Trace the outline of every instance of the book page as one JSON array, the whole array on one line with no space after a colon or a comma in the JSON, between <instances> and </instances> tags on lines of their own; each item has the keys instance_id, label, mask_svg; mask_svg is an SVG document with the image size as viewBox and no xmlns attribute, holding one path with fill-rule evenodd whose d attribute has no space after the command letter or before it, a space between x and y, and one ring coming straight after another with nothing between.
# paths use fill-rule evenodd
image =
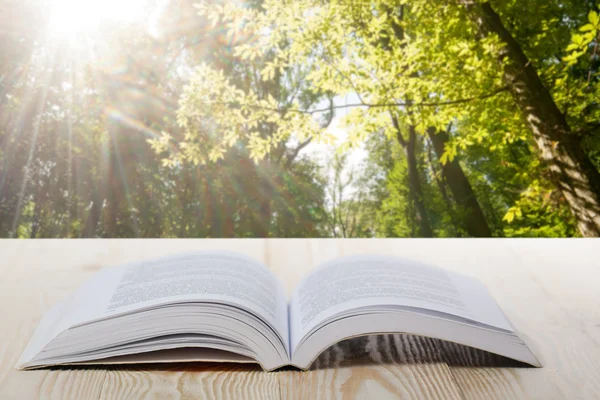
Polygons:
<instances>
[{"instance_id":1,"label":"book page","mask_svg":"<svg viewBox=\"0 0 600 400\"><path fill-rule=\"evenodd\" d=\"M248 257L239 254L220 251L214 251L174 256L106 269L96 275L76 292L69 302L74 305L68 314L67 325L73 326L137 310L174 302L201 301L219 302L246 309L263 319L279 333L287 345L288 333L287 299L280 283L267 267Z\"/></svg>"},{"instance_id":2,"label":"book page","mask_svg":"<svg viewBox=\"0 0 600 400\"><path fill-rule=\"evenodd\" d=\"M337 314L360 308L395 306L411 307L420 312L445 313L502 329L512 330L510 325L483 285L475 279L412 261L389 257L375 256L355 256L332 261L320 267L308 276L297 288L292 297L290 305L291 337L292 349L312 329L321 322Z\"/></svg>"}]
</instances>

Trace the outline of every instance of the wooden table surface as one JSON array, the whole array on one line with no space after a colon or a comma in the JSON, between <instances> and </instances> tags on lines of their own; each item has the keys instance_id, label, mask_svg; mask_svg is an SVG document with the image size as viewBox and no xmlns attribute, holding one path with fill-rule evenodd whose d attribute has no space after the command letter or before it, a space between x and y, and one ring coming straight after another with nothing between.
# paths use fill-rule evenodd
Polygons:
<instances>
[{"instance_id":1,"label":"wooden table surface","mask_svg":"<svg viewBox=\"0 0 600 400\"><path fill-rule=\"evenodd\" d=\"M0 399L54 398L58 399L209 398L298 398L470 398L474 399L513 398L565 399L600 398L600 240L318 240L179 240L5 240L0 242ZM421 260L478 277L487 287L543 364L542 369L526 368L509 360L480 351L441 341L406 335L373 336L342 342L323 353L308 372L287 370L267 374L256 365L202 364L96 368L60 368L32 371L16 371L14 366L44 312L104 266L197 249L229 249L245 253L265 263L281 277L289 293L299 279L318 263L337 256L362 253L392 254Z\"/></svg>"}]
</instances>

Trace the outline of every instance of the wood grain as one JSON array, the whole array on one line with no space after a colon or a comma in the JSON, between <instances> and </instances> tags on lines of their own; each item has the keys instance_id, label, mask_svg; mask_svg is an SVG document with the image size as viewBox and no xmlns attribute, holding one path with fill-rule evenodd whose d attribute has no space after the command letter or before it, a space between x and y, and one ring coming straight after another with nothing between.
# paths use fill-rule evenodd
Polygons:
<instances>
[{"instance_id":1,"label":"wood grain","mask_svg":"<svg viewBox=\"0 0 600 400\"><path fill-rule=\"evenodd\" d=\"M0 241L0 399L54 398L58 399L205 398L293 399L316 398L405 398L592 399L600 397L600 242L593 240L296 240L78 240ZM242 252L265 263L277 273L289 294L302 278L319 263L339 256L362 253L387 254L416 259L475 276L485 283L502 308L540 359L545 368L532 369L510 360L481 351L451 343L403 334L362 337L341 342L322 353L307 373L288 369L266 374L255 365L205 364L146 365L131 367L92 368L59 368L24 372L15 370L14 366L44 312L100 269L106 266L199 249L224 249Z\"/></svg>"},{"instance_id":2,"label":"wood grain","mask_svg":"<svg viewBox=\"0 0 600 400\"><path fill-rule=\"evenodd\" d=\"M210 363L193 365L187 364L174 365L167 367L163 366L146 366L135 368L111 368L107 371L105 380L102 386L101 399L211 399L224 398L247 399L279 399L279 385L276 374L265 373L256 365L215 364Z\"/></svg>"},{"instance_id":3,"label":"wood grain","mask_svg":"<svg viewBox=\"0 0 600 400\"><path fill-rule=\"evenodd\" d=\"M429 398L433 399L460 398L460 390L453 380L448 365L443 362L442 355L434 340L410 335L378 335L351 339L338 343L322 353L312 366L311 370L306 372L290 372L280 375L280 381L284 398L304 399L309 398L372 398L376 399L413 398Z\"/></svg>"}]
</instances>

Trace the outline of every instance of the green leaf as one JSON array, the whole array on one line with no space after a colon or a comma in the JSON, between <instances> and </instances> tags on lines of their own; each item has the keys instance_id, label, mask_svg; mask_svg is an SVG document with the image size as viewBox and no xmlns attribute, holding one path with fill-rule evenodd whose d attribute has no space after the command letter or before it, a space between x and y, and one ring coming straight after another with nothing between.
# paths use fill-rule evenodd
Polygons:
<instances>
[{"instance_id":1,"label":"green leaf","mask_svg":"<svg viewBox=\"0 0 600 400\"><path fill-rule=\"evenodd\" d=\"M597 27L598 26L600 22L600 18L597 12L595 11L591 11L588 16L588 20L589 20L591 24Z\"/></svg>"},{"instance_id":2,"label":"green leaf","mask_svg":"<svg viewBox=\"0 0 600 400\"><path fill-rule=\"evenodd\" d=\"M574 34L572 37L572 42L578 46L582 46L584 43L584 38L583 36L578 34Z\"/></svg>"},{"instance_id":3,"label":"green leaf","mask_svg":"<svg viewBox=\"0 0 600 400\"><path fill-rule=\"evenodd\" d=\"M594 31L596 29L594 25L590 24L583 25L580 29L581 32Z\"/></svg>"},{"instance_id":4,"label":"green leaf","mask_svg":"<svg viewBox=\"0 0 600 400\"><path fill-rule=\"evenodd\" d=\"M510 223L514 220L522 217L522 212L520 208L518 207L514 206L510 208L509 209L506 214L503 218L503 221Z\"/></svg>"}]
</instances>

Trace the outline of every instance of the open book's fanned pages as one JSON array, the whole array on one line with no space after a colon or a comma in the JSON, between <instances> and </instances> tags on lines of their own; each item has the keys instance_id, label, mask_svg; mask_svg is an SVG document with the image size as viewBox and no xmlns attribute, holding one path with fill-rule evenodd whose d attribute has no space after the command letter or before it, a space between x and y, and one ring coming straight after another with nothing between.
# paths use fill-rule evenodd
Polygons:
<instances>
[{"instance_id":1,"label":"open book's fanned pages","mask_svg":"<svg viewBox=\"0 0 600 400\"><path fill-rule=\"evenodd\" d=\"M299 285L288 304L281 284L267 267L248 257L234 253L213 251L167 257L103 270L45 315L20 360L18 367L26 369L63 364L107 364L192 361L257 362L268 371L289 364L305 370L318 355L328 347L343 339L371 334L404 332L443 339L482 349L536 366L538 361L517 334L482 284L471 278L412 261L380 256L363 256L338 259L319 267Z\"/></svg>"},{"instance_id":2,"label":"open book's fanned pages","mask_svg":"<svg viewBox=\"0 0 600 400\"><path fill-rule=\"evenodd\" d=\"M100 272L44 317L33 339L27 347L19 364L21 368L83 362L109 363L119 356L127 356L129 360L136 354L186 347L211 349L225 351L256 360L266 369L274 369L290 362L287 301L280 282L265 266L246 256L227 252L203 252L169 257L106 269Z\"/></svg>"},{"instance_id":3,"label":"open book's fanned pages","mask_svg":"<svg viewBox=\"0 0 600 400\"><path fill-rule=\"evenodd\" d=\"M540 366L535 356L518 336L504 314L483 285L473 278L414 261L391 257L369 255L347 257L334 260L319 267L299 284L290 302L290 327L293 364L300 368L307 368L317 355L332 345L346 338L381 333L407 333L441 339L467 345L518 360L534 366Z\"/></svg>"}]
</instances>

